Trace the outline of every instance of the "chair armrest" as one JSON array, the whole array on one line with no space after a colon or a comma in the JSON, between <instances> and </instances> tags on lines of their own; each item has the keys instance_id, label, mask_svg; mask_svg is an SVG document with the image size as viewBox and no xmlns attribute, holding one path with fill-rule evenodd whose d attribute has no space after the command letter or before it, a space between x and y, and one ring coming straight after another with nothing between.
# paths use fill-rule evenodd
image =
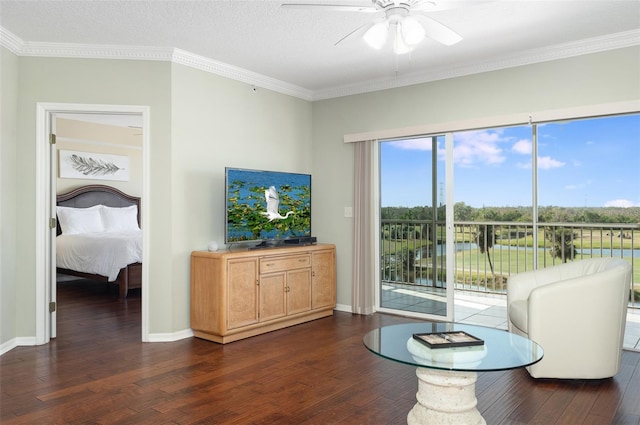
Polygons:
<instances>
[{"instance_id":1,"label":"chair armrest","mask_svg":"<svg viewBox=\"0 0 640 425\"><path fill-rule=\"evenodd\" d=\"M517 300L524 300L528 299L532 291L541 286L552 283L560 278L556 270L552 268L546 268L519 273L509 276L507 282L507 304Z\"/></svg>"},{"instance_id":2,"label":"chair armrest","mask_svg":"<svg viewBox=\"0 0 640 425\"><path fill-rule=\"evenodd\" d=\"M509 276L507 284L508 286L507 297L508 303L514 300L518 300L527 299L532 291L538 287L578 277L583 275L582 271L584 262L580 261L576 262L571 262L540 269L520 273Z\"/></svg>"},{"instance_id":3,"label":"chair armrest","mask_svg":"<svg viewBox=\"0 0 640 425\"><path fill-rule=\"evenodd\" d=\"M526 300L533 289L537 287L535 276L536 271L530 271L509 276L507 280L507 303L508 305L517 300Z\"/></svg>"}]
</instances>

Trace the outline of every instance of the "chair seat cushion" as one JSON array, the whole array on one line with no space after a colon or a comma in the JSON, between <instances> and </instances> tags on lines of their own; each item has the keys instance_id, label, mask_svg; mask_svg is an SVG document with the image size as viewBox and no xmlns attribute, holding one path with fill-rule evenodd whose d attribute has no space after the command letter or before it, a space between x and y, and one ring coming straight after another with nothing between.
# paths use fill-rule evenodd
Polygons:
<instances>
[{"instance_id":1,"label":"chair seat cushion","mask_svg":"<svg viewBox=\"0 0 640 425\"><path fill-rule=\"evenodd\" d=\"M512 302L509 307L509 318L512 324L516 327L521 331L526 334L528 333L528 324L527 320L528 310L528 300L518 300Z\"/></svg>"}]
</instances>

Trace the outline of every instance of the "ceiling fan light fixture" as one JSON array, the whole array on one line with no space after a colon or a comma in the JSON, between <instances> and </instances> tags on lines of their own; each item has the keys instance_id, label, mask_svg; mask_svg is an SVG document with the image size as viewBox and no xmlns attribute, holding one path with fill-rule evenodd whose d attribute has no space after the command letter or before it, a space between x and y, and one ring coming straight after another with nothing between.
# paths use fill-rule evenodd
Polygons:
<instances>
[{"instance_id":1,"label":"ceiling fan light fixture","mask_svg":"<svg viewBox=\"0 0 640 425\"><path fill-rule=\"evenodd\" d=\"M385 44L387 40L389 29L389 24L387 20L377 23L367 30L363 37L363 38L368 45L377 50L381 49Z\"/></svg>"},{"instance_id":2,"label":"ceiling fan light fixture","mask_svg":"<svg viewBox=\"0 0 640 425\"><path fill-rule=\"evenodd\" d=\"M424 39L426 34L423 26L415 19L409 16L407 16L399 23L401 35L404 42L409 46L414 46L420 43Z\"/></svg>"},{"instance_id":3,"label":"ceiling fan light fixture","mask_svg":"<svg viewBox=\"0 0 640 425\"><path fill-rule=\"evenodd\" d=\"M396 25L396 32L393 47L394 53L397 55L405 54L410 52L413 50L413 46L408 45L405 41L402 34L402 28L399 22Z\"/></svg>"},{"instance_id":4,"label":"ceiling fan light fixture","mask_svg":"<svg viewBox=\"0 0 640 425\"><path fill-rule=\"evenodd\" d=\"M430 17L428 12L438 11L439 0L370 0L373 4L369 6L358 6L343 4L335 1L331 4L323 2L319 3L284 3L281 7L290 8L312 8L362 13L384 14L384 18L375 18L373 22L364 23L333 44L336 45L353 36L362 37L371 48L378 50L382 49L391 37L391 47L396 54L409 53L427 37L446 46L450 46L461 41L462 36L437 20ZM477 0L460 1L461 5L454 5L459 2L455 0L446 0L452 3L450 8L448 4L444 9L454 9L462 6L466 3L472 3Z\"/></svg>"}]
</instances>

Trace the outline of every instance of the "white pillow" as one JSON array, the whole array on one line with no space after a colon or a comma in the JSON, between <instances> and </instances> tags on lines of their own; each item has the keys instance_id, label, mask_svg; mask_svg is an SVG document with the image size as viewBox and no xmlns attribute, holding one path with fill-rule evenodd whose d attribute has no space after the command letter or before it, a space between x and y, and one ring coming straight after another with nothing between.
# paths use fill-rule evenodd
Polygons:
<instances>
[{"instance_id":1,"label":"white pillow","mask_svg":"<svg viewBox=\"0 0 640 425\"><path fill-rule=\"evenodd\" d=\"M100 211L105 232L119 232L138 231L140 230L137 217L138 213L137 205L133 205L128 207L109 207L103 205Z\"/></svg>"},{"instance_id":2,"label":"white pillow","mask_svg":"<svg viewBox=\"0 0 640 425\"><path fill-rule=\"evenodd\" d=\"M104 231L103 221L101 215L101 205L97 205L89 208L77 208L56 206L59 223L63 234L76 234L102 232Z\"/></svg>"}]
</instances>

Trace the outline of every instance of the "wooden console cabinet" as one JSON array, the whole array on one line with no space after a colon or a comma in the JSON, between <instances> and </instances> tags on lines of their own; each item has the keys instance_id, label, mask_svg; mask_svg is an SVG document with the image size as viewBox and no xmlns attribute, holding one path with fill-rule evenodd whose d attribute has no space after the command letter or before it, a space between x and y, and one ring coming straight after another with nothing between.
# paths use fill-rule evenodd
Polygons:
<instances>
[{"instance_id":1,"label":"wooden console cabinet","mask_svg":"<svg viewBox=\"0 0 640 425\"><path fill-rule=\"evenodd\" d=\"M258 250L239 250L212 252L195 250L191 255L191 326L195 336L220 343L226 343L308 321L332 315L336 304L336 261L335 246L326 244L303 246L288 246Z\"/></svg>"}]
</instances>

